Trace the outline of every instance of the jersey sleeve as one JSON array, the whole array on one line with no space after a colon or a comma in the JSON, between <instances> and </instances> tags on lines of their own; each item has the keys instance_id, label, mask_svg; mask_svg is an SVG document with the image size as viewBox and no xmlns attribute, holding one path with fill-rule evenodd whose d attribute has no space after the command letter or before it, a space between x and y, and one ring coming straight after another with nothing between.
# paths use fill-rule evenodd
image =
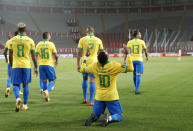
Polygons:
<instances>
[{"instance_id":1,"label":"jersey sleeve","mask_svg":"<svg viewBox=\"0 0 193 131\"><path fill-rule=\"evenodd\" d=\"M9 50L13 50L13 44L11 39L8 45L7 46L9 47L7 47Z\"/></svg>"},{"instance_id":2,"label":"jersey sleeve","mask_svg":"<svg viewBox=\"0 0 193 131\"><path fill-rule=\"evenodd\" d=\"M9 39L6 43L5 48L8 49L9 47L9 42L10 44L9 40L10 41Z\"/></svg>"},{"instance_id":3,"label":"jersey sleeve","mask_svg":"<svg viewBox=\"0 0 193 131\"><path fill-rule=\"evenodd\" d=\"M31 51L35 51L35 44L33 40L31 40Z\"/></svg>"},{"instance_id":4,"label":"jersey sleeve","mask_svg":"<svg viewBox=\"0 0 193 131\"><path fill-rule=\"evenodd\" d=\"M99 49L100 51L104 50L103 45L101 40L99 40Z\"/></svg>"},{"instance_id":5,"label":"jersey sleeve","mask_svg":"<svg viewBox=\"0 0 193 131\"><path fill-rule=\"evenodd\" d=\"M130 55L129 57L128 55L127 59L128 59L127 72L133 72L134 70L133 63Z\"/></svg>"},{"instance_id":6,"label":"jersey sleeve","mask_svg":"<svg viewBox=\"0 0 193 131\"><path fill-rule=\"evenodd\" d=\"M83 43L82 39L80 39L78 45L78 49L82 50L83 48Z\"/></svg>"},{"instance_id":7,"label":"jersey sleeve","mask_svg":"<svg viewBox=\"0 0 193 131\"><path fill-rule=\"evenodd\" d=\"M85 63L82 63L80 71L82 73L93 73L93 68L94 64L91 64L87 66L86 65Z\"/></svg>"},{"instance_id":8,"label":"jersey sleeve","mask_svg":"<svg viewBox=\"0 0 193 131\"><path fill-rule=\"evenodd\" d=\"M57 51L54 43L52 43L52 54L57 54Z\"/></svg>"},{"instance_id":9,"label":"jersey sleeve","mask_svg":"<svg viewBox=\"0 0 193 131\"><path fill-rule=\"evenodd\" d=\"M142 49L146 49L146 46L144 41L142 41Z\"/></svg>"}]
</instances>

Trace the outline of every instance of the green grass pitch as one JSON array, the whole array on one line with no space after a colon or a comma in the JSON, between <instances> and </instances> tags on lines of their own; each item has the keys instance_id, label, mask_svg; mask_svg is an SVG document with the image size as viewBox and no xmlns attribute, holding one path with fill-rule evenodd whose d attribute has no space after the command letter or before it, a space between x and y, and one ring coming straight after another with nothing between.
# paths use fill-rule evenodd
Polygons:
<instances>
[{"instance_id":1,"label":"green grass pitch","mask_svg":"<svg viewBox=\"0 0 193 131\"><path fill-rule=\"evenodd\" d=\"M50 103L45 103L43 97L39 91L39 79L32 75L32 82L29 87L30 92L28 105L31 109L25 112L21 110L18 114L15 111L15 100L12 88L9 98L4 98L5 88L6 90L7 67L3 60L0 61L1 64L0 69L0 131L7 130L5 131L18 130L50 131L54 130L61 131L61 130L72 131L77 130L82 131L89 130L96 131L94 130L125 131L189 131L193 129L193 57L182 57L182 61L178 61L176 57L172 57L170 58L150 58L149 62L144 64L144 71L145 73L142 78L141 88L142 94L138 96L134 95L134 89L132 81L132 73L123 74L119 74L117 83L120 99L124 113L124 119L119 123L113 123L104 128L100 126L102 118L90 127L83 126L85 119L89 116L92 111L92 107L81 104L82 100L82 90L81 86L82 80L81 74L76 71L76 59L60 59L58 68L56 68L57 78L55 90L50 93L51 99ZM114 58L113 60L122 62L123 58Z\"/></svg>"}]
</instances>

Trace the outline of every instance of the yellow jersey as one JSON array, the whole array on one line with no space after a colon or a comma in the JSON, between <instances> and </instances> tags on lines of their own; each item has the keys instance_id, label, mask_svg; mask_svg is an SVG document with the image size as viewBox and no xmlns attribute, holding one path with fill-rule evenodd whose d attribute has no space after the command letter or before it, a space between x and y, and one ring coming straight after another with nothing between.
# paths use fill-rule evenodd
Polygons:
<instances>
[{"instance_id":1,"label":"yellow jersey","mask_svg":"<svg viewBox=\"0 0 193 131\"><path fill-rule=\"evenodd\" d=\"M53 62L53 58L52 55L57 53L56 48L54 43L47 40L42 40L44 41L41 41L37 44L35 52L39 54L39 65L48 65L53 67L54 66Z\"/></svg>"},{"instance_id":2,"label":"yellow jersey","mask_svg":"<svg viewBox=\"0 0 193 131\"><path fill-rule=\"evenodd\" d=\"M31 51L35 51L35 45L33 40L27 36L25 35L27 34L18 34L18 35L12 38L10 44L8 48L10 49L8 50L13 50L13 67L11 68L31 68L30 59L30 57Z\"/></svg>"},{"instance_id":3,"label":"yellow jersey","mask_svg":"<svg viewBox=\"0 0 193 131\"><path fill-rule=\"evenodd\" d=\"M127 65L124 69L119 62L108 62L107 64L103 65L102 65L97 62L94 63L90 65L86 66L86 64L84 63L82 63L81 70L79 70L83 73L92 73L95 75L96 79L96 92L95 99L101 101L108 101L119 100L119 97L116 85L117 77L118 74L121 73L132 72L134 68L133 67L132 61L130 57L128 57L128 67Z\"/></svg>"},{"instance_id":4,"label":"yellow jersey","mask_svg":"<svg viewBox=\"0 0 193 131\"><path fill-rule=\"evenodd\" d=\"M128 41L127 45L129 49L130 48L132 60L135 61L142 61L143 63L143 59L142 52L143 54L143 49L146 49L146 46L144 41L140 39L136 38L133 39L129 41Z\"/></svg>"},{"instance_id":5,"label":"yellow jersey","mask_svg":"<svg viewBox=\"0 0 193 131\"><path fill-rule=\"evenodd\" d=\"M95 62L97 62L97 54L99 50L103 50L103 45L101 40L93 35L88 35L84 37L79 40L78 48L81 50L83 50L82 60L82 62L85 55L86 55L87 47L89 47L89 52L90 54L88 58L87 59L87 63L86 63L87 65L91 64Z\"/></svg>"},{"instance_id":6,"label":"yellow jersey","mask_svg":"<svg viewBox=\"0 0 193 131\"><path fill-rule=\"evenodd\" d=\"M11 39L7 40L5 47L7 49L9 49L9 46L11 42Z\"/></svg>"}]
</instances>

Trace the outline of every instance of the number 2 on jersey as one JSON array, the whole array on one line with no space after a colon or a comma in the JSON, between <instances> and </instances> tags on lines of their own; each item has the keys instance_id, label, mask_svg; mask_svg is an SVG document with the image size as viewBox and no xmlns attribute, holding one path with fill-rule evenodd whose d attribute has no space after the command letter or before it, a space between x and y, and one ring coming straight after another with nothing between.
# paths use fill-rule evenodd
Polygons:
<instances>
[{"instance_id":1,"label":"number 2 on jersey","mask_svg":"<svg viewBox=\"0 0 193 131\"><path fill-rule=\"evenodd\" d=\"M99 75L100 85L102 88L108 88L110 85L110 76L108 75Z\"/></svg>"},{"instance_id":2,"label":"number 2 on jersey","mask_svg":"<svg viewBox=\"0 0 193 131\"><path fill-rule=\"evenodd\" d=\"M41 48L41 58L44 59L49 59L49 53L47 52L48 48Z\"/></svg>"}]
</instances>

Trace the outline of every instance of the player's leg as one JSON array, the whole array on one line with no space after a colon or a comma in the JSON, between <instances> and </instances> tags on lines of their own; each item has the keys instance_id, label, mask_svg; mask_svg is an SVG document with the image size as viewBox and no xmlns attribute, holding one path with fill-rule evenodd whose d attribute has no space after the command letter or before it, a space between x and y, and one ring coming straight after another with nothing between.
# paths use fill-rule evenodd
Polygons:
<instances>
[{"instance_id":1,"label":"player's leg","mask_svg":"<svg viewBox=\"0 0 193 131\"><path fill-rule=\"evenodd\" d=\"M31 84L31 69L29 68L25 68L27 69L23 69L23 77L24 75L23 80L23 110L25 111L29 109L27 105L29 94L29 87L28 86L30 82Z\"/></svg>"},{"instance_id":2,"label":"player's leg","mask_svg":"<svg viewBox=\"0 0 193 131\"><path fill-rule=\"evenodd\" d=\"M93 107L93 112L86 121L85 124L85 126L91 126L92 123L99 119L99 118L102 113L103 115L106 107L104 102L102 101L95 100L95 102L93 103L95 103Z\"/></svg>"},{"instance_id":3,"label":"player's leg","mask_svg":"<svg viewBox=\"0 0 193 131\"><path fill-rule=\"evenodd\" d=\"M40 94L44 93L43 92L43 83L41 79L39 77L40 89Z\"/></svg>"},{"instance_id":4,"label":"player's leg","mask_svg":"<svg viewBox=\"0 0 193 131\"><path fill-rule=\"evenodd\" d=\"M136 87L135 94L141 94L139 91L139 89L141 81L141 75L143 72L143 63L140 61L138 61L136 69Z\"/></svg>"},{"instance_id":5,"label":"player's leg","mask_svg":"<svg viewBox=\"0 0 193 131\"><path fill-rule=\"evenodd\" d=\"M22 75L22 69L18 68L13 68L12 71L12 78L13 86L13 90L16 100L16 110L14 111L19 112L20 108L21 101L20 94L20 84L22 81L23 76Z\"/></svg>"},{"instance_id":6,"label":"player's leg","mask_svg":"<svg viewBox=\"0 0 193 131\"><path fill-rule=\"evenodd\" d=\"M89 74L89 79L90 77L89 81L90 79L90 88L89 86L90 95L89 106L93 106L93 102L95 91L95 78L94 74Z\"/></svg>"},{"instance_id":7,"label":"player's leg","mask_svg":"<svg viewBox=\"0 0 193 131\"><path fill-rule=\"evenodd\" d=\"M133 74L133 79L134 85L136 88L136 61L133 61L133 65L134 69Z\"/></svg>"},{"instance_id":8,"label":"player's leg","mask_svg":"<svg viewBox=\"0 0 193 131\"><path fill-rule=\"evenodd\" d=\"M87 95L88 81L88 74L86 73L82 73L83 77L82 87L83 91L83 99L84 99L83 103L87 103Z\"/></svg>"},{"instance_id":9,"label":"player's leg","mask_svg":"<svg viewBox=\"0 0 193 131\"><path fill-rule=\"evenodd\" d=\"M110 113L110 116L107 115L109 114L105 114L104 116L104 120L102 124L102 126L106 126L111 122L120 122L123 118L123 113L122 108L120 102L120 100L117 100L113 101L106 101L105 103Z\"/></svg>"},{"instance_id":10,"label":"player's leg","mask_svg":"<svg viewBox=\"0 0 193 131\"><path fill-rule=\"evenodd\" d=\"M54 89L55 82L56 76L56 74L54 68L50 66L48 66L49 71L47 73L48 78L49 82L48 87L48 92L49 92Z\"/></svg>"},{"instance_id":11,"label":"player's leg","mask_svg":"<svg viewBox=\"0 0 193 131\"><path fill-rule=\"evenodd\" d=\"M9 63L8 65L8 69L7 70L8 72L7 85L5 96L7 98L8 97L10 93L11 81L11 68Z\"/></svg>"},{"instance_id":12,"label":"player's leg","mask_svg":"<svg viewBox=\"0 0 193 131\"><path fill-rule=\"evenodd\" d=\"M49 95L47 87L47 77L48 67L45 65L40 65L39 67L39 71L40 79L42 80L43 86L43 92L46 103L47 102L50 100L49 97Z\"/></svg>"}]
</instances>

